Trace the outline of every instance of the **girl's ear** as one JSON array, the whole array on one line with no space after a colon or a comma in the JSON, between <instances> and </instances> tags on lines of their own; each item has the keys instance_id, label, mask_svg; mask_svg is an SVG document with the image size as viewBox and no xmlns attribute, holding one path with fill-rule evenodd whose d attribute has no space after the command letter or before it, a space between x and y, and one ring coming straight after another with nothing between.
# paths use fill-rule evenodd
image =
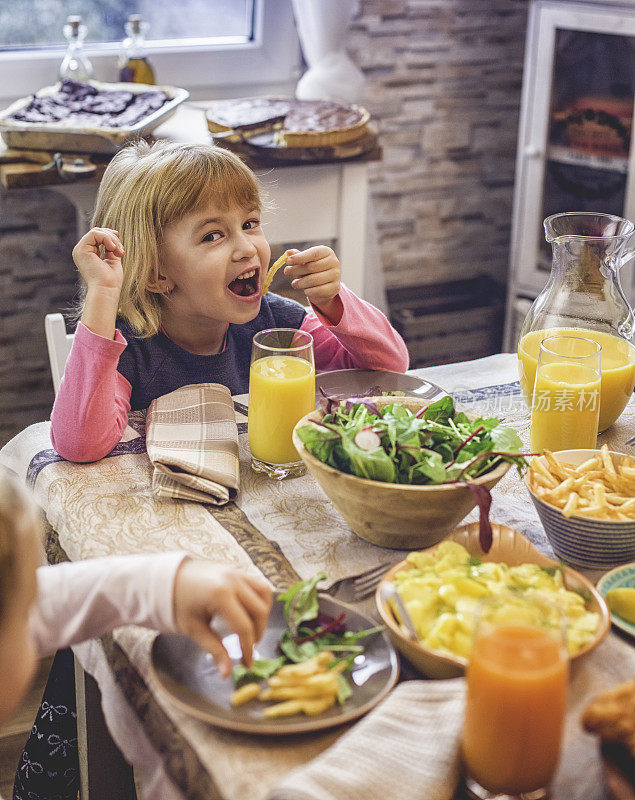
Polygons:
<instances>
[{"instance_id":1,"label":"girl's ear","mask_svg":"<svg viewBox=\"0 0 635 800\"><path fill-rule=\"evenodd\" d=\"M147 285L147 290L153 293L162 294L162 295L170 293L174 287L174 281L163 274L159 273L157 279L150 281Z\"/></svg>"}]
</instances>

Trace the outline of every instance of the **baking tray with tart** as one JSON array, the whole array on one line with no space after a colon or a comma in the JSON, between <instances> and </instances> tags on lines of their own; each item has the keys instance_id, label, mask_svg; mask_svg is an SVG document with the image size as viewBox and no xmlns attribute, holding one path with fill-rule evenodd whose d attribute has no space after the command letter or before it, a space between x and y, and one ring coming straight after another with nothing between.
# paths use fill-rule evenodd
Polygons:
<instances>
[{"instance_id":1,"label":"baking tray with tart","mask_svg":"<svg viewBox=\"0 0 635 800\"><path fill-rule=\"evenodd\" d=\"M114 153L130 140L146 135L176 112L177 107L190 96L187 90L171 86L154 86L130 83L104 83L92 80L86 83L66 82L42 88L36 94L19 99L0 113L0 134L10 148L80 153ZM135 108L145 99L145 108ZM59 119L60 108L67 115ZM46 119L49 111L51 119ZM103 123L98 119L101 114Z\"/></svg>"},{"instance_id":2,"label":"baking tray with tart","mask_svg":"<svg viewBox=\"0 0 635 800\"><path fill-rule=\"evenodd\" d=\"M308 101L281 97L255 97L218 101L206 110L207 126L216 143L248 157L274 162L294 163L328 161L355 158L378 149L377 132L369 122L370 116L367 110L360 106L343 104L325 100Z\"/></svg>"}]
</instances>

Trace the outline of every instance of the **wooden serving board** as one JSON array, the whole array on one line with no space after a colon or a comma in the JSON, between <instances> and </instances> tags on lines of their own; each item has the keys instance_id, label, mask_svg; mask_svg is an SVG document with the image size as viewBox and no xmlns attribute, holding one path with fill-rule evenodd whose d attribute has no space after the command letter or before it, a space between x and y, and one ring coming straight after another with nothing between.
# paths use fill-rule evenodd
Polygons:
<instances>
[{"instance_id":1,"label":"wooden serving board","mask_svg":"<svg viewBox=\"0 0 635 800\"><path fill-rule=\"evenodd\" d=\"M109 159L83 154L57 154L47 151L10 148L0 142L0 182L7 189L24 187L56 185L65 181L84 180L99 180L102 176Z\"/></svg>"},{"instance_id":2,"label":"wooden serving board","mask_svg":"<svg viewBox=\"0 0 635 800\"><path fill-rule=\"evenodd\" d=\"M281 165L293 165L315 163L330 163L341 160L358 159L364 161L372 161L381 159L381 151L376 130L369 126L365 135L355 140L339 144L310 147L288 147L274 141L274 132L269 132L237 141L228 141L221 136L212 137L215 143L247 158L250 163L264 166Z\"/></svg>"}]
</instances>

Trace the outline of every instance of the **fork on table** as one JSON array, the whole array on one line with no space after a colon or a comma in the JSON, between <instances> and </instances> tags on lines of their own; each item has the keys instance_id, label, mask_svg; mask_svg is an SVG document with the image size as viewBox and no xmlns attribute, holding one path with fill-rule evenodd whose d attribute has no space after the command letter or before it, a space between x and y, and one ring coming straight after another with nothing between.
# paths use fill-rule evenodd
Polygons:
<instances>
[{"instance_id":1,"label":"fork on table","mask_svg":"<svg viewBox=\"0 0 635 800\"><path fill-rule=\"evenodd\" d=\"M352 602L361 601L372 594L383 576L392 565L389 563L382 563L363 572L353 576L346 577L336 581L326 588L320 590L339 600L346 602Z\"/></svg>"}]
</instances>

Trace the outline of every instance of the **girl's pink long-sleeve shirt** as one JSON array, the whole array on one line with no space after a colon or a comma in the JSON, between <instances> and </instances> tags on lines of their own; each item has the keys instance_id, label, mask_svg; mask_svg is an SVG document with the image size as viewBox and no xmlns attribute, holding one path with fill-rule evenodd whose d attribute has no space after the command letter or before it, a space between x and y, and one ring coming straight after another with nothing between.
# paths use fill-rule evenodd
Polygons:
<instances>
[{"instance_id":1,"label":"girl's pink long-sleeve shirt","mask_svg":"<svg viewBox=\"0 0 635 800\"><path fill-rule=\"evenodd\" d=\"M62 457L75 462L96 461L108 454L120 440L125 429L130 408L131 384L117 369L119 358L128 343L118 329L113 340L98 335L79 323L51 415L51 440L54 448ZM410 361L404 341L390 324L384 314L342 285L339 293L343 311L340 321L334 325L315 308L305 316L300 328L313 336L316 369L320 371L350 368L377 369L405 372Z\"/></svg>"}]
</instances>

